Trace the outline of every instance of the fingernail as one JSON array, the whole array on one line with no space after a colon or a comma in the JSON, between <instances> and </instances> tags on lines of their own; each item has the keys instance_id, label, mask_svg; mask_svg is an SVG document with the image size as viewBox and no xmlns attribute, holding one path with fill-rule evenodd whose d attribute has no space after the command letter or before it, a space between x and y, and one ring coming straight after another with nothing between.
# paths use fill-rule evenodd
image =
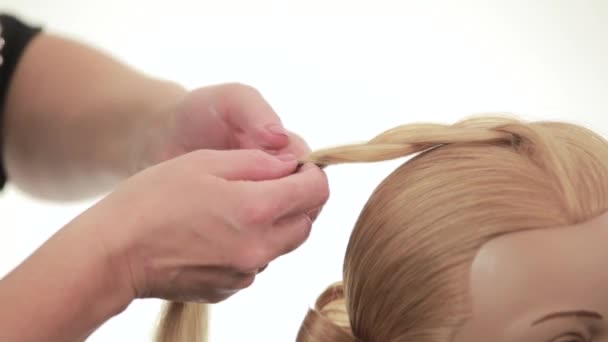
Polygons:
<instances>
[{"instance_id":1,"label":"fingernail","mask_svg":"<svg viewBox=\"0 0 608 342\"><path fill-rule=\"evenodd\" d=\"M288 154L281 154L276 156L276 158L280 160L285 162L289 162L293 161L297 159L295 155L290 153Z\"/></svg>"},{"instance_id":2,"label":"fingernail","mask_svg":"<svg viewBox=\"0 0 608 342\"><path fill-rule=\"evenodd\" d=\"M287 131L282 125L278 124L272 124L265 127L267 131L273 134L287 137L288 136L288 132Z\"/></svg>"}]
</instances>

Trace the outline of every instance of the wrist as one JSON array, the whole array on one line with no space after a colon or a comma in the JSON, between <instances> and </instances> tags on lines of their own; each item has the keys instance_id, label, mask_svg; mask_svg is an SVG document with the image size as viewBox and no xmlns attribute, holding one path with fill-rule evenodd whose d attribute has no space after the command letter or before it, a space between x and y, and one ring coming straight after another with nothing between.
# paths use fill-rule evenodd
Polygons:
<instances>
[{"instance_id":1,"label":"wrist","mask_svg":"<svg viewBox=\"0 0 608 342\"><path fill-rule=\"evenodd\" d=\"M104 221L91 211L87 211L64 227L64 240L57 241L57 245L69 245L71 251L65 256L66 260L73 261L70 270L75 274L74 291L82 298L86 298L84 302L90 302L86 305L90 321L102 323L125 310L134 298L128 273L123 270L123 266L119 264L118 252L110 245L106 244L100 232L107 223L107 217Z\"/></svg>"},{"instance_id":2,"label":"wrist","mask_svg":"<svg viewBox=\"0 0 608 342\"><path fill-rule=\"evenodd\" d=\"M0 282L0 300L5 308L0 310L0 340L63 341L83 340L106 321L126 309L133 299L121 276L117 271L111 256L99 242L85 220L78 218L59 231L18 267ZM36 322L36 329L32 329L31 322Z\"/></svg>"},{"instance_id":3,"label":"wrist","mask_svg":"<svg viewBox=\"0 0 608 342\"><path fill-rule=\"evenodd\" d=\"M120 313L136 298L129 268L122 259L123 250L120 246L108 240L107 234L111 226L121 226L119 222L108 222L108 218L113 217L115 213L119 218L118 213L101 212L105 201L101 201L93 207L82 214L63 228L73 236L74 241L87 241L80 244L87 259L83 262L89 265L90 271L87 270L88 279L94 280L88 290L99 303L99 309L95 316L107 319Z\"/></svg>"},{"instance_id":4,"label":"wrist","mask_svg":"<svg viewBox=\"0 0 608 342\"><path fill-rule=\"evenodd\" d=\"M183 86L173 82L158 80L149 80L147 95L150 100L142 111L144 114L137 114L135 127L134 131L129 134L130 142L130 154L128 157L128 176L132 175L148 167L156 164L167 159L164 153L165 149L170 145L171 134L173 126L173 114L179 104L188 92Z\"/></svg>"}]
</instances>

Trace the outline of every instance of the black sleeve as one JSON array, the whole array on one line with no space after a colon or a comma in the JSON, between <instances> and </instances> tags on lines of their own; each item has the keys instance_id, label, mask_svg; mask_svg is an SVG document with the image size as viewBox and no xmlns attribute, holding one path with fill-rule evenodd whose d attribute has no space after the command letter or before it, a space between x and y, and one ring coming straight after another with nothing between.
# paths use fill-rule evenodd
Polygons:
<instances>
[{"instance_id":1,"label":"black sleeve","mask_svg":"<svg viewBox=\"0 0 608 342\"><path fill-rule=\"evenodd\" d=\"M37 28L29 26L12 16L0 13L0 38L4 43L0 50L0 55L2 59L0 63L0 190L6 182L6 175L3 163L4 159L2 155L4 138L3 125L6 99L11 78L18 64L20 58L27 45L41 30Z\"/></svg>"}]
</instances>

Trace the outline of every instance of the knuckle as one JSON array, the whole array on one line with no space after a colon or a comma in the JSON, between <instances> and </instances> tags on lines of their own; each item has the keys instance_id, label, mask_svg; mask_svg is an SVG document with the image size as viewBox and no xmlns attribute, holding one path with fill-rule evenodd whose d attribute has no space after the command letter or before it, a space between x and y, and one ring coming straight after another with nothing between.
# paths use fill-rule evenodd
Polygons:
<instances>
[{"instance_id":1,"label":"knuckle","mask_svg":"<svg viewBox=\"0 0 608 342\"><path fill-rule=\"evenodd\" d=\"M284 184L280 190L281 194L280 201L277 201L276 206L277 204L277 210L281 210L285 207L292 203L297 203L301 201L307 194L307 188L305 185L294 182L290 182Z\"/></svg>"},{"instance_id":2,"label":"knuckle","mask_svg":"<svg viewBox=\"0 0 608 342\"><path fill-rule=\"evenodd\" d=\"M308 170L309 173L306 180L298 184L294 184L287 198L292 201L296 201L302 198L306 198L310 200L310 204L316 207L321 206L326 203L330 195L329 186L327 177L323 171L319 170Z\"/></svg>"},{"instance_id":3,"label":"knuckle","mask_svg":"<svg viewBox=\"0 0 608 342\"><path fill-rule=\"evenodd\" d=\"M269 251L264 247L255 243L251 243L241 249L236 263L236 270L241 273L250 273L260 268L269 262Z\"/></svg>"},{"instance_id":4,"label":"knuckle","mask_svg":"<svg viewBox=\"0 0 608 342\"><path fill-rule=\"evenodd\" d=\"M230 82L232 83L227 83L222 86L222 90L227 94L232 95L244 93L253 93L257 94L260 92L254 87L243 83L235 82Z\"/></svg>"},{"instance_id":5,"label":"knuckle","mask_svg":"<svg viewBox=\"0 0 608 342\"><path fill-rule=\"evenodd\" d=\"M252 199L246 202L242 207L240 213L240 221L242 225L246 228L250 226L262 226L268 224L271 220L272 216L272 212L271 207L267 205L265 201Z\"/></svg>"},{"instance_id":6,"label":"knuckle","mask_svg":"<svg viewBox=\"0 0 608 342\"><path fill-rule=\"evenodd\" d=\"M225 293L219 294L221 293L216 293L209 296L208 297L206 301L207 303L212 304L217 304L223 301L232 295L232 293Z\"/></svg>"},{"instance_id":7,"label":"knuckle","mask_svg":"<svg viewBox=\"0 0 608 342\"><path fill-rule=\"evenodd\" d=\"M275 157L268 153L262 150L256 149L243 149L241 150L237 150L229 151L234 154L234 156L239 158L243 163L247 163L248 169L255 173L256 170L259 171L277 168L278 161Z\"/></svg>"},{"instance_id":8,"label":"knuckle","mask_svg":"<svg viewBox=\"0 0 608 342\"><path fill-rule=\"evenodd\" d=\"M257 149L252 149L248 150L242 150L244 157L250 159L254 162L259 163L265 163L270 161L274 158L271 155L261 150Z\"/></svg>"},{"instance_id":9,"label":"knuckle","mask_svg":"<svg viewBox=\"0 0 608 342\"><path fill-rule=\"evenodd\" d=\"M315 190L318 196L321 203L322 204L326 202L329 198L330 194L328 180L326 175L323 171L320 170L316 171L319 175L318 180L315 185Z\"/></svg>"},{"instance_id":10,"label":"knuckle","mask_svg":"<svg viewBox=\"0 0 608 342\"><path fill-rule=\"evenodd\" d=\"M290 231L289 239L285 239L285 243L281 247L279 255L284 255L289 253L295 250L301 246L309 237L312 229L312 220L306 214L302 214L297 217L290 220L287 227L284 228Z\"/></svg>"},{"instance_id":11,"label":"knuckle","mask_svg":"<svg viewBox=\"0 0 608 342\"><path fill-rule=\"evenodd\" d=\"M256 276L253 274L245 274L247 275L242 275L238 277L233 285L235 290L240 290L245 289L251 286L255 280Z\"/></svg>"},{"instance_id":12,"label":"knuckle","mask_svg":"<svg viewBox=\"0 0 608 342\"><path fill-rule=\"evenodd\" d=\"M296 248L306 241L310 235L312 228L312 220L306 215L302 215L301 219L299 220L298 221L297 233L295 242L295 246L294 250Z\"/></svg>"}]
</instances>

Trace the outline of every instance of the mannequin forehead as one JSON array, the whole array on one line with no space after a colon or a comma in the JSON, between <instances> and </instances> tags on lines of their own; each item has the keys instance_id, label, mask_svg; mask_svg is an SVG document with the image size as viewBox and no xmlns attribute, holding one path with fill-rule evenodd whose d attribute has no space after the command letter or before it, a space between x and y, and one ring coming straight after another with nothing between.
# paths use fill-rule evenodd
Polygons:
<instances>
[{"instance_id":1,"label":"mannequin forehead","mask_svg":"<svg viewBox=\"0 0 608 342\"><path fill-rule=\"evenodd\" d=\"M462 329L474 334L469 338L488 338L497 341L513 341L532 327L534 321L546 314L555 312L584 310L596 312L608 319L608 273L604 270L608 262L608 215L604 214L596 219L579 225L517 232L494 239L483 246L474 259L471 268L470 286L473 316Z\"/></svg>"}]
</instances>

